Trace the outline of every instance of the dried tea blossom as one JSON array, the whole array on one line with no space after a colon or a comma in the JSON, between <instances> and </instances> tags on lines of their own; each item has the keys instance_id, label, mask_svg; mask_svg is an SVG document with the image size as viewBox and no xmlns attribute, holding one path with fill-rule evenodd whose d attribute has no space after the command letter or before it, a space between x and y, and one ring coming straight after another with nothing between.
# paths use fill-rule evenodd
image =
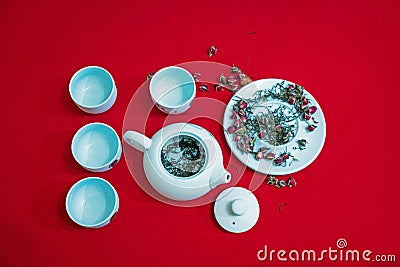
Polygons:
<instances>
[{"instance_id":1,"label":"dried tea blossom","mask_svg":"<svg viewBox=\"0 0 400 267\"><path fill-rule=\"evenodd\" d=\"M217 52L217 48L214 46L210 46L208 50L208 56L210 57L216 54Z\"/></svg>"},{"instance_id":2,"label":"dried tea blossom","mask_svg":"<svg viewBox=\"0 0 400 267\"><path fill-rule=\"evenodd\" d=\"M281 179L277 179L275 176L269 175L268 175L266 179L266 183L269 185L274 186L278 188L282 188L288 186L288 187L292 187L296 186L296 182L293 177L290 176L286 181Z\"/></svg>"},{"instance_id":3,"label":"dried tea blossom","mask_svg":"<svg viewBox=\"0 0 400 267\"><path fill-rule=\"evenodd\" d=\"M149 80L153 77L155 73L153 72L151 72L147 75L146 80Z\"/></svg>"},{"instance_id":4,"label":"dried tea blossom","mask_svg":"<svg viewBox=\"0 0 400 267\"><path fill-rule=\"evenodd\" d=\"M193 77L196 83L197 82L200 80L201 74L202 73L196 72L193 74Z\"/></svg>"},{"instance_id":5,"label":"dried tea blossom","mask_svg":"<svg viewBox=\"0 0 400 267\"><path fill-rule=\"evenodd\" d=\"M208 85L204 83L199 86L199 90L203 92L208 92Z\"/></svg>"}]
</instances>

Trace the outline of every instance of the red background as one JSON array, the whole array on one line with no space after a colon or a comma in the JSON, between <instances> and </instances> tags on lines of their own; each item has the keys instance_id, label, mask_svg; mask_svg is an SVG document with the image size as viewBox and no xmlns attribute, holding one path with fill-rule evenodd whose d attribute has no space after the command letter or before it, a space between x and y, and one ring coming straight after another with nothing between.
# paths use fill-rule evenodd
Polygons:
<instances>
[{"instance_id":1,"label":"red background","mask_svg":"<svg viewBox=\"0 0 400 267\"><path fill-rule=\"evenodd\" d=\"M257 261L257 251L267 245L271 249L299 250L336 248L337 238L346 238L349 249L369 249L376 254L396 254L399 263L400 214L399 209L399 175L395 170L398 163L398 104L399 40L398 1L234 1L223 3L210 1L0 1L0 45L1 117L0 266L260 266L272 263ZM114 185L120 196L120 211L110 225L96 230L80 228L72 223L65 212L64 201L69 187L77 181L92 174L77 166L70 153L70 142L75 131L88 122L99 121L112 125L121 136L124 113L133 94L149 73L165 66L196 60L208 60L207 48L214 44L219 52L211 60L240 67L255 79L273 77L286 79L302 85L316 97L326 116L327 138L322 152L314 163L294 176L299 184L296 188L279 190L263 184L255 193L261 208L260 220L252 230L238 235L224 232L213 219L212 204L194 208L179 208L156 201L141 190L131 177L124 159L111 171L100 174ZM75 71L86 65L99 65L110 71L116 81L119 96L112 109L101 115L86 115L74 105L68 94L68 81ZM229 99L225 93L210 93L210 97ZM324 261L323 266L337 266L341 262ZM217 138L227 148L222 135ZM281 203L287 203L279 213L278 208ZM385 266L374 262L368 266ZM295 267L305 264L291 262Z\"/></svg>"}]
</instances>

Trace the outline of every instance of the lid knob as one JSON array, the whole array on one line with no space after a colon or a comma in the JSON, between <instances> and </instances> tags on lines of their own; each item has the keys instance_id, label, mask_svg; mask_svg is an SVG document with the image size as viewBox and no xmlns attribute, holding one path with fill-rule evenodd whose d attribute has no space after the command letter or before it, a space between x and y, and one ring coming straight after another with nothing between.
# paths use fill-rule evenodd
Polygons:
<instances>
[{"instance_id":1,"label":"lid knob","mask_svg":"<svg viewBox=\"0 0 400 267\"><path fill-rule=\"evenodd\" d=\"M236 215L240 216L246 213L247 210L245 201L244 200L239 198L232 201L231 208L232 212Z\"/></svg>"}]
</instances>

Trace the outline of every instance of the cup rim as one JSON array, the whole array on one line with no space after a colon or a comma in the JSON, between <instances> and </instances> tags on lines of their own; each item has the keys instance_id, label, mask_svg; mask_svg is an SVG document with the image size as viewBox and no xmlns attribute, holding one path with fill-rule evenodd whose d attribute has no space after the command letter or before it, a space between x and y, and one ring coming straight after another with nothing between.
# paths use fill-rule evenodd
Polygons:
<instances>
[{"instance_id":1,"label":"cup rim","mask_svg":"<svg viewBox=\"0 0 400 267\"><path fill-rule=\"evenodd\" d=\"M109 165L115 160L119 153L119 151L121 147L121 142L119 137L116 131L110 126L104 123L100 122L93 122L84 125L76 131L76 132L73 137L71 144L71 148L72 154L76 162L83 167L88 169L97 170L101 169ZM77 142L78 134L86 128L90 127L95 125L100 125L100 126L108 128L112 131L118 142L118 147L117 152L113 155L112 159L108 161L104 164L99 166L91 166L84 164L79 161L74 149L74 144Z\"/></svg>"},{"instance_id":2,"label":"cup rim","mask_svg":"<svg viewBox=\"0 0 400 267\"><path fill-rule=\"evenodd\" d=\"M71 78L69 84L69 90L70 96L74 102L75 103L80 106L85 108L92 109L97 108L102 106L106 103L111 99L116 86L115 83L114 79L110 72L106 70L106 69L99 66L94 65L90 65L90 66L83 67L78 70L74 74ZM75 98L73 93L72 92L72 83L76 78L77 75L83 71L87 70L90 69L97 69L105 72L111 78L112 84L112 88L110 93L105 100L104 99L101 103L94 105L85 105L81 103Z\"/></svg>"},{"instance_id":3,"label":"cup rim","mask_svg":"<svg viewBox=\"0 0 400 267\"><path fill-rule=\"evenodd\" d=\"M84 227L93 228L99 226L100 226L106 222L111 220L112 216L117 212L119 203L119 198L118 194L116 190L112 185L111 183L104 179L99 177L93 177L95 176L91 177L87 177L79 180L72 185L69 190L66 197L65 204L67 213L71 220L77 224ZM106 218L99 222L94 224L86 224L82 223L74 218L71 213L70 210L68 202L70 196L79 184L86 181L91 181L89 180L96 181L101 181L105 183L112 190L113 194L115 197L115 199L112 211L108 214Z\"/></svg>"},{"instance_id":4,"label":"cup rim","mask_svg":"<svg viewBox=\"0 0 400 267\"><path fill-rule=\"evenodd\" d=\"M151 79L150 81L149 88L150 94L153 101L153 102L166 108L174 109L176 108L180 108L188 104L195 96L196 92L196 88L195 81L192 74L187 70L181 67L175 66L167 66L157 71ZM155 78L168 69L176 69L182 71L190 76L191 81L183 84L187 84L189 83L193 84L193 91L189 99L187 100L183 103L179 105L171 105L161 104L158 100L157 102L153 94L152 85L154 78Z\"/></svg>"}]
</instances>

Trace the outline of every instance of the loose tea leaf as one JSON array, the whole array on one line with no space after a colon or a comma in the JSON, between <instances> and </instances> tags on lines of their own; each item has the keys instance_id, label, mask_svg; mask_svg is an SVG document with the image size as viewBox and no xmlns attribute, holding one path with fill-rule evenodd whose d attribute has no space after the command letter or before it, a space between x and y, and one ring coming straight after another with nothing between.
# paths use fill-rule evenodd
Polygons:
<instances>
[{"instance_id":1,"label":"loose tea leaf","mask_svg":"<svg viewBox=\"0 0 400 267\"><path fill-rule=\"evenodd\" d=\"M190 136L185 135L181 135L172 138L166 142L164 146L161 151L161 162L167 172L177 177L189 177L194 175L200 171L205 164L205 150L199 141L194 138Z\"/></svg>"}]
</instances>

